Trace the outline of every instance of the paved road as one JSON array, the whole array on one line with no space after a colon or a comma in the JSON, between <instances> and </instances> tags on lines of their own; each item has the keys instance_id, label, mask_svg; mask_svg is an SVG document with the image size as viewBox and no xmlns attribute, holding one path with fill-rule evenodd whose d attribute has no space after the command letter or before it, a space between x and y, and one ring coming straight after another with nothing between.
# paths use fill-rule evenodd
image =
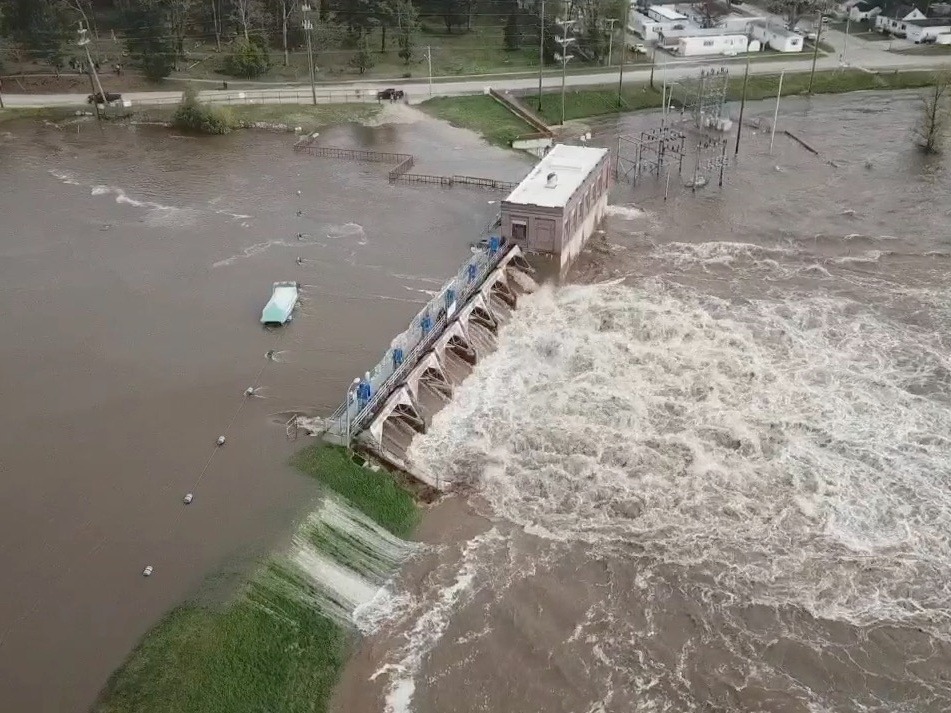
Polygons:
<instances>
[{"instance_id":1,"label":"paved road","mask_svg":"<svg viewBox=\"0 0 951 713\"><path fill-rule=\"evenodd\" d=\"M844 33L829 29L823 36L824 41L836 48L837 53L818 58L817 70L834 69L846 66L870 70L915 69L933 69L951 65L951 57L906 55L885 51L884 44L849 37L847 47ZM413 104L434 96L452 96L481 94L487 86L510 90L530 90L538 87L538 79L533 77L511 78L487 78L436 82L431 86L426 82L399 83ZM224 103L310 103L311 97L308 85L297 84L281 88L246 89L241 91L205 90L200 93L201 99ZM388 84L398 84L386 80L318 86L319 102L353 101L359 92L363 99L371 99L376 90ZM8 107L40 107L73 106L85 103L85 94L5 94L3 99ZM665 63L659 58L655 71L655 83L677 79L695 74L698 68L705 65L723 65L724 59L720 57L702 60L675 60ZM781 60L756 60L751 63L750 74L776 74L780 72L805 72L811 69L811 55L805 53ZM617 71L569 75L566 80L567 87L576 87L618 84ZM181 91L127 93L122 96L136 104L171 104L180 100ZM649 80L650 70L639 67L624 73L624 83L640 83ZM556 74L544 77L543 86L550 89L561 87L561 77ZM730 65L742 67L743 60L733 60Z\"/></svg>"}]
</instances>

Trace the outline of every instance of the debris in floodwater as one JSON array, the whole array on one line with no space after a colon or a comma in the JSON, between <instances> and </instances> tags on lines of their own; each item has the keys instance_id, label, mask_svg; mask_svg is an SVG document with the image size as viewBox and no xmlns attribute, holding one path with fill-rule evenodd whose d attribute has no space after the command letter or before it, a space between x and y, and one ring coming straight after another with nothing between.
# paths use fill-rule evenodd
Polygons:
<instances>
[{"instance_id":1,"label":"debris in floodwater","mask_svg":"<svg viewBox=\"0 0 951 713\"><path fill-rule=\"evenodd\" d=\"M184 496L183 501L185 505L190 504L193 500L193 495L192 493L188 493Z\"/></svg>"},{"instance_id":2,"label":"debris in floodwater","mask_svg":"<svg viewBox=\"0 0 951 713\"><path fill-rule=\"evenodd\" d=\"M143 573L142 571L143 576L148 577L153 573L153 565L149 565L144 568Z\"/></svg>"},{"instance_id":3,"label":"debris in floodwater","mask_svg":"<svg viewBox=\"0 0 951 713\"><path fill-rule=\"evenodd\" d=\"M216 442L216 445L220 447L224 445L226 441L226 439L224 435L220 435L222 436L219 436Z\"/></svg>"},{"instance_id":4,"label":"debris in floodwater","mask_svg":"<svg viewBox=\"0 0 951 713\"><path fill-rule=\"evenodd\" d=\"M253 396L255 393L255 389L252 385L252 387L248 387L243 394L247 397Z\"/></svg>"}]
</instances>

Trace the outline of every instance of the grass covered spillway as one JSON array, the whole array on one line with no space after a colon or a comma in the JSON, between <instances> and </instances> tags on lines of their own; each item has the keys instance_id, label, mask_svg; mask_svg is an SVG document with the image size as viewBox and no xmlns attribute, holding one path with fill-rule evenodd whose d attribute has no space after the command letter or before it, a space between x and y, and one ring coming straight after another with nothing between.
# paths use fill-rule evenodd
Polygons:
<instances>
[{"instance_id":1,"label":"grass covered spillway","mask_svg":"<svg viewBox=\"0 0 951 713\"><path fill-rule=\"evenodd\" d=\"M394 570L415 548L402 538L411 532L420 514L411 496L385 473L358 467L343 449L316 445L297 454L293 463L328 489L319 507L299 528L290 552L273 558L254 574L230 602L216 606L190 602L176 609L146 635L121 668L111 677L95 709L104 713L158 712L169 713L313 712L325 710L342 665L357 636L351 623L354 611L371 600Z\"/></svg>"}]
</instances>

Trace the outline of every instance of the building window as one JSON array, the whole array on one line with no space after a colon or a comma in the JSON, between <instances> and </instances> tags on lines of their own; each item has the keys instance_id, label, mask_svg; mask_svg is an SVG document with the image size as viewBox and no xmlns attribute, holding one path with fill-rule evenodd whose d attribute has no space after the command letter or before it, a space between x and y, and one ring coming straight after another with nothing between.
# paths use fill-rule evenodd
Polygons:
<instances>
[{"instance_id":1,"label":"building window","mask_svg":"<svg viewBox=\"0 0 951 713\"><path fill-rule=\"evenodd\" d=\"M518 220L512 219L512 238L514 242L524 242L527 238L527 222L524 220Z\"/></svg>"}]
</instances>

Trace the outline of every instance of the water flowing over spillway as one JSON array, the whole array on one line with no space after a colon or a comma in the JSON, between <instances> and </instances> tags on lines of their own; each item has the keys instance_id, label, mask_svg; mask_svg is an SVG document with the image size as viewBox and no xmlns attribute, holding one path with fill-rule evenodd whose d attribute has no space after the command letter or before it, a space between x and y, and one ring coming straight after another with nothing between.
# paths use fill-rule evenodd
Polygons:
<instances>
[{"instance_id":1,"label":"water flowing over spillway","mask_svg":"<svg viewBox=\"0 0 951 713\"><path fill-rule=\"evenodd\" d=\"M499 335L497 349L482 361L408 451L415 469L458 485L491 520L490 528L436 564L405 617L394 622L392 651L386 658L386 710L395 712L439 710L453 692L467 691L453 711L536 710L593 713L632 711L765 711L787 713L936 713L951 710L951 490L950 248L944 229L947 174L918 173L860 220L847 208L881 179L863 172L856 157L851 172L807 166L742 176L734 193L612 210L605 241L577 271L590 283L543 289L523 300ZM910 157L882 154L875 164L909 172ZM801 159L786 153L768 160L787 166ZM412 622L432 619L423 637ZM751 189L759 183L770 204Z\"/></svg>"}]
</instances>

